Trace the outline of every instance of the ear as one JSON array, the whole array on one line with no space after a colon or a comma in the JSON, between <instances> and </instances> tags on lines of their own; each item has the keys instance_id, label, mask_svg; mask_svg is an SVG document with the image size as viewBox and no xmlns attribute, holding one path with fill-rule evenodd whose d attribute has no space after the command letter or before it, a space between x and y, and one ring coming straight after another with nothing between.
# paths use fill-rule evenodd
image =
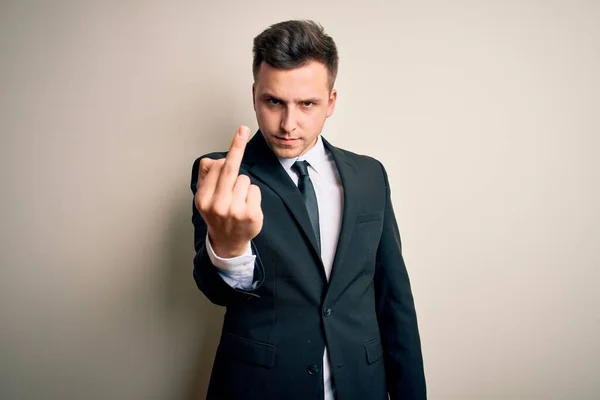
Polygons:
<instances>
[{"instance_id":1,"label":"ear","mask_svg":"<svg viewBox=\"0 0 600 400\"><path fill-rule=\"evenodd\" d=\"M255 83L253 83L252 86L252 98L254 111L256 111L255 97L256 89Z\"/></svg>"},{"instance_id":2,"label":"ear","mask_svg":"<svg viewBox=\"0 0 600 400\"><path fill-rule=\"evenodd\" d=\"M337 98L337 91L336 89L332 89L332 90L329 97L328 104L327 113L327 117L330 117L333 113L335 109L335 106Z\"/></svg>"}]
</instances>

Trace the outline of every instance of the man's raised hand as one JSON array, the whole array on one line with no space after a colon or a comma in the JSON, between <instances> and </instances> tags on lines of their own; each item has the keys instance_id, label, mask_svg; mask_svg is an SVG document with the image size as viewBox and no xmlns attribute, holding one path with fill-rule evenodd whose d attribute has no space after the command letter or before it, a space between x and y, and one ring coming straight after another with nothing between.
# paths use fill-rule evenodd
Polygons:
<instances>
[{"instance_id":1,"label":"man's raised hand","mask_svg":"<svg viewBox=\"0 0 600 400\"><path fill-rule=\"evenodd\" d=\"M262 228L263 222L263 215L261 207L261 193L259 187L251 183L250 178L245 175L239 175L240 167L250 132L249 128L245 126L240 126L233 139L226 158L217 160L205 158L200 161L197 189L194 201L196 207L201 214L208 227L209 238L214 251L219 257L230 258L242 255L248 247L251 240L258 235Z\"/></svg>"}]
</instances>

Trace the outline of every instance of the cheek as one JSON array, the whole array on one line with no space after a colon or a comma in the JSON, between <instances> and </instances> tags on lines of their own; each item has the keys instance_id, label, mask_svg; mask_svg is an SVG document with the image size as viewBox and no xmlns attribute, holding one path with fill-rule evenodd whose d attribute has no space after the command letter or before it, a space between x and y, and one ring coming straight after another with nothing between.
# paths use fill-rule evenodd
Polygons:
<instances>
[{"instance_id":1,"label":"cheek","mask_svg":"<svg viewBox=\"0 0 600 400\"><path fill-rule=\"evenodd\" d=\"M327 108L321 108L317 110L314 110L308 115L306 119L311 126L312 127L316 129L320 129L323 125L327 116Z\"/></svg>"}]
</instances>

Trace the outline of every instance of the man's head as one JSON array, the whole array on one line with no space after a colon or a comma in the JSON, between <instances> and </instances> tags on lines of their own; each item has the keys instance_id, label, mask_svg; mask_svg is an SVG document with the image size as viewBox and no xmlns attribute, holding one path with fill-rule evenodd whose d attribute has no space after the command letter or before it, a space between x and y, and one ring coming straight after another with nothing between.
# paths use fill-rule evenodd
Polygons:
<instances>
[{"instance_id":1,"label":"man's head","mask_svg":"<svg viewBox=\"0 0 600 400\"><path fill-rule=\"evenodd\" d=\"M313 146L322 130L326 118L333 114L338 91L333 89L338 67L338 56L336 46L332 38L326 34L321 26L311 21L287 21L273 25L255 38L253 50L254 57L253 68L254 79L253 90L253 101L259 127L268 144L275 154L280 157L293 158L305 153Z\"/></svg>"}]
</instances>

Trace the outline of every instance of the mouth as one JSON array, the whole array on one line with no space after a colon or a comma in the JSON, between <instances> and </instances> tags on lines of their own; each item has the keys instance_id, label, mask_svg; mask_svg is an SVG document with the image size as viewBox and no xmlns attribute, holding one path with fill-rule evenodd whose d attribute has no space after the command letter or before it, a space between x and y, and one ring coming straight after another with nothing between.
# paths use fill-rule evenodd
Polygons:
<instances>
[{"instance_id":1,"label":"mouth","mask_svg":"<svg viewBox=\"0 0 600 400\"><path fill-rule=\"evenodd\" d=\"M297 138L288 138L277 136L274 137L277 142L284 144L291 144L298 140Z\"/></svg>"}]
</instances>

